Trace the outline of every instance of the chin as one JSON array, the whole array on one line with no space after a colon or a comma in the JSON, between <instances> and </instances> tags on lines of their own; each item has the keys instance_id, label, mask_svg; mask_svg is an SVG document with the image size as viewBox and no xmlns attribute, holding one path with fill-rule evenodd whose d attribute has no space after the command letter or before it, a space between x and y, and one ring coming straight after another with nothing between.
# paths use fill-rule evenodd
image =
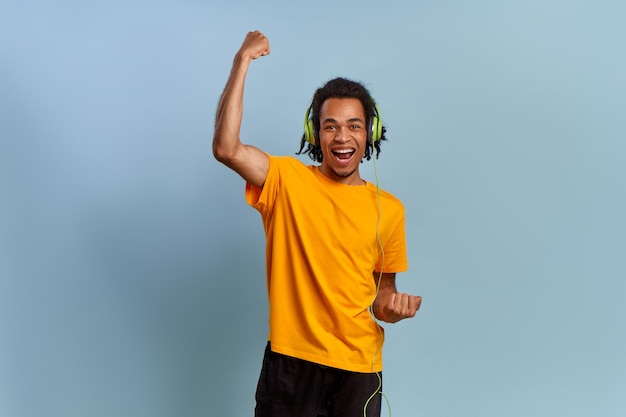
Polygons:
<instances>
[{"instance_id":1,"label":"chin","mask_svg":"<svg viewBox=\"0 0 626 417\"><path fill-rule=\"evenodd\" d=\"M347 178L355 174L356 173L356 169L350 170L344 170L338 171L333 169L332 171L335 176L342 178Z\"/></svg>"}]
</instances>

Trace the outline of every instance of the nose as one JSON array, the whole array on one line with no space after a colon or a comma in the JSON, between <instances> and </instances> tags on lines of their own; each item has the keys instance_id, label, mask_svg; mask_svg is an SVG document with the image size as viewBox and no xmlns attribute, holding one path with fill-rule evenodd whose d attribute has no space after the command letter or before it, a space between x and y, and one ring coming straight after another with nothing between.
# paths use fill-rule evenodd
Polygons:
<instances>
[{"instance_id":1,"label":"nose","mask_svg":"<svg viewBox=\"0 0 626 417\"><path fill-rule=\"evenodd\" d=\"M338 128L335 135L334 140L337 142L344 143L348 141L349 140L348 135L349 137L348 133L345 128Z\"/></svg>"}]
</instances>

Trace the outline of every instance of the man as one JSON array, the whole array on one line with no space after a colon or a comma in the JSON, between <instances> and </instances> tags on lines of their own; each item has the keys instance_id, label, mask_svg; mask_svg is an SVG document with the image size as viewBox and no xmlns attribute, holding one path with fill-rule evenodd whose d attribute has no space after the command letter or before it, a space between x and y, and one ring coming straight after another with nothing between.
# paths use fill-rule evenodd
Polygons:
<instances>
[{"instance_id":1,"label":"man","mask_svg":"<svg viewBox=\"0 0 626 417\"><path fill-rule=\"evenodd\" d=\"M377 157L385 132L376 107L368 92L361 84L341 78L330 81L317 91L307 115L300 153L306 153L321 165L306 166L295 158L270 156L254 146L243 144L239 138L243 109L244 83L251 61L270 53L269 41L260 31L249 32L235 56L232 69L217 109L213 148L214 156L246 180L245 196L248 203L260 212L266 233L267 284L270 309L270 332L256 394L255 417L351 417L380 415L383 331L374 318L391 323L414 316L419 308L421 297L398 292L395 286L395 273L407 270L403 207L399 200L360 177L359 166L363 158Z\"/></svg>"}]
</instances>

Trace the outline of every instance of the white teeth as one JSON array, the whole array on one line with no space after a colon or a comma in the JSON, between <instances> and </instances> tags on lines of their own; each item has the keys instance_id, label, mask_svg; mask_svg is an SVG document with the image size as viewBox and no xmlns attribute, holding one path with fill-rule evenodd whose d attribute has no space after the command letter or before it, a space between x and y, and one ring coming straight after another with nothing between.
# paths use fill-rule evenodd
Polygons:
<instances>
[{"instance_id":1,"label":"white teeth","mask_svg":"<svg viewBox=\"0 0 626 417\"><path fill-rule=\"evenodd\" d=\"M334 150L335 153L350 153L354 151L350 149L341 149L339 150Z\"/></svg>"}]
</instances>

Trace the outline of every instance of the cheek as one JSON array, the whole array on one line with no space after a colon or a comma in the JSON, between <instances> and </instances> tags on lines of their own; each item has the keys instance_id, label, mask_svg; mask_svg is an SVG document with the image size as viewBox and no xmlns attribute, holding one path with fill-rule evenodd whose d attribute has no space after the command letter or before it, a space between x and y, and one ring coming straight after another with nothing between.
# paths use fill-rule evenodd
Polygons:
<instances>
[{"instance_id":1,"label":"cheek","mask_svg":"<svg viewBox=\"0 0 626 417\"><path fill-rule=\"evenodd\" d=\"M365 150L368 149L366 148L372 144L367 141L367 138L363 138L360 142L359 140L359 151L363 153L365 153Z\"/></svg>"}]
</instances>

